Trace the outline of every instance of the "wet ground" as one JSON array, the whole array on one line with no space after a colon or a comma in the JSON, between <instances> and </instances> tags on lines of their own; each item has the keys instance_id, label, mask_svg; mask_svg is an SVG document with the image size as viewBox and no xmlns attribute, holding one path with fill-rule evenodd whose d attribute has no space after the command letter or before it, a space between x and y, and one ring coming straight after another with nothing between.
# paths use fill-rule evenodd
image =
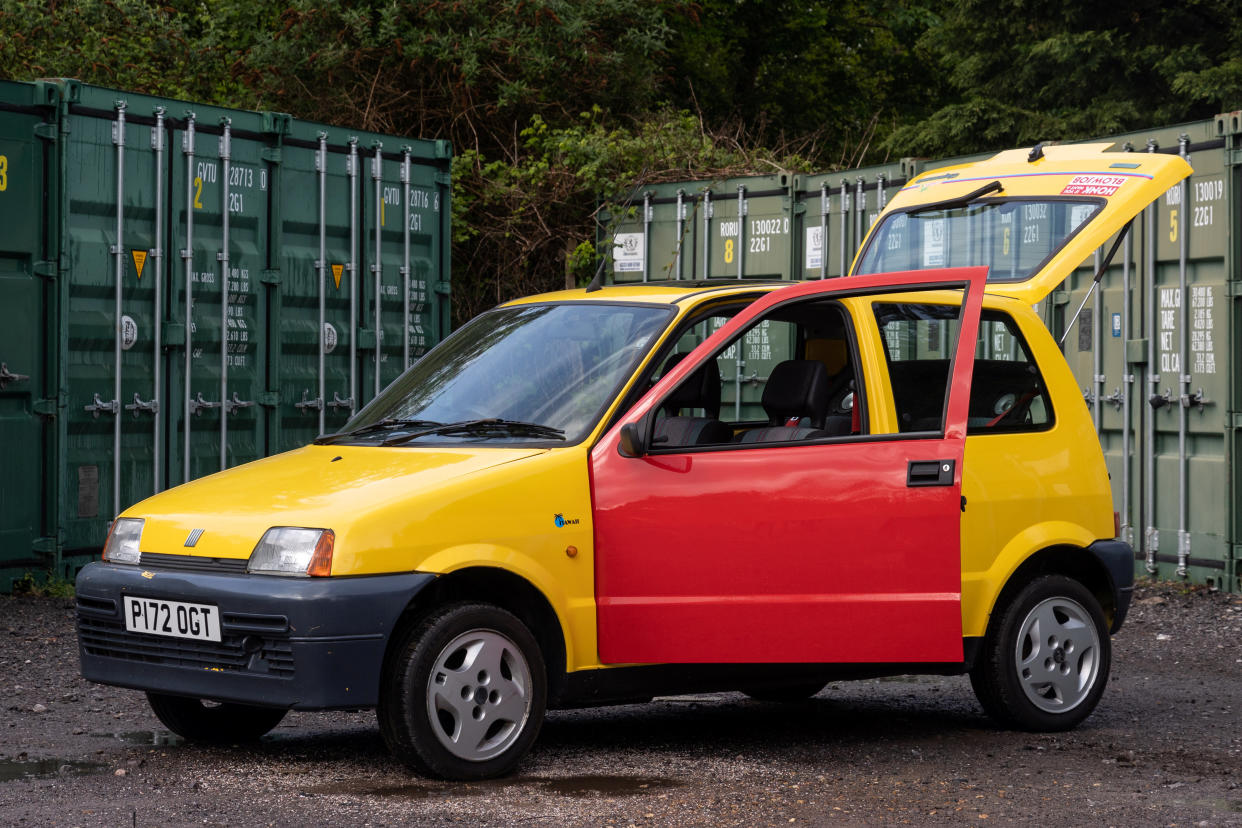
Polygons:
<instances>
[{"instance_id":1,"label":"wet ground","mask_svg":"<svg viewBox=\"0 0 1242 828\"><path fill-rule=\"evenodd\" d=\"M7 825L352 825L743 826L812 824L1242 825L1242 596L1142 585L1126 628L1115 639L1113 679L1096 714L1071 734L1039 735L999 731L984 718L964 677L895 679L833 684L807 703L768 705L734 693L672 698L641 705L551 714L531 757L513 778L486 783L450 784L414 778L388 757L371 713L294 714L255 746L209 747L187 745L160 728L140 693L87 684L78 677L71 604L63 599L0 598L0 823Z\"/></svg>"}]
</instances>

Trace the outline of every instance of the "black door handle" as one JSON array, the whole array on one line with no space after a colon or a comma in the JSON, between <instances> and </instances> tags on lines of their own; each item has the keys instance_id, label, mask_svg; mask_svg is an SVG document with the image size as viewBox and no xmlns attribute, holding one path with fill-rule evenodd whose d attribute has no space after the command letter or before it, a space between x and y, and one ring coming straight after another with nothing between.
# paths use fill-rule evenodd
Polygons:
<instances>
[{"instance_id":1,"label":"black door handle","mask_svg":"<svg viewBox=\"0 0 1242 828\"><path fill-rule=\"evenodd\" d=\"M955 459L941 459L939 460L914 460L908 461L907 477L907 487L944 486L953 486L954 478Z\"/></svg>"}]
</instances>

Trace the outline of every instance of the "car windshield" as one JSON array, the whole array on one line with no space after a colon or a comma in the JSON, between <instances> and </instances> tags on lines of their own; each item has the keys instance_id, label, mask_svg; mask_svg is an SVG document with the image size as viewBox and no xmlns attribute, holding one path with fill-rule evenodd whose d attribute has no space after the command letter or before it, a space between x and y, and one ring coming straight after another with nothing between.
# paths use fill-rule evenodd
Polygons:
<instances>
[{"instance_id":1,"label":"car windshield","mask_svg":"<svg viewBox=\"0 0 1242 828\"><path fill-rule=\"evenodd\" d=\"M1047 198L1043 199L995 199L944 209L920 210L917 206L910 211L890 214L872 235L854 272L862 274L980 265L990 267L988 282L1021 282L1030 278L1103 208L1102 199Z\"/></svg>"},{"instance_id":2,"label":"car windshield","mask_svg":"<svg viewBox=\"0 0 1242 828\"><path fill-rule=\"evenodd\" d=\"M567 445L584 439L675 311L671 306L574 302L554 304L534 304L499 308L475 318L406 371L348 423L337 438L361 443L417 446L432 443L492 442Z\"/></svg>"}]
</instances>

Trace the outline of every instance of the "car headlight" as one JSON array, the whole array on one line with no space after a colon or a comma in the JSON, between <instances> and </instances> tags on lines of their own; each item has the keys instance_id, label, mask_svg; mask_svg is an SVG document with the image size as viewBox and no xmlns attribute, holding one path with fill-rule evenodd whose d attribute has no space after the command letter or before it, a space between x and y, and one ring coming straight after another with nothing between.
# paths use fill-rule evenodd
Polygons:
<instances>
[{"instance_id":1,"label":"car headlight","mask_svg":"<svg viewBox=\"0 0 1242 828\"><path fill-rule=\"evenodd\" d=\"M286 527L269 528L250 555L247 572L305 577L330 575L334 543L334 533L329 529Z\"/></svg>"},{"instance_id":2,"label":"car headlight","mask_svg":"<svg viewBox=\"0 0 1242 828\"><path fill-rule=\"evenodd\" d=\"M136 564L140 562L140 555L139 544L144 524L144 519L120 518L113 522L108 535L103 552L103 560L113 563Z\"/></svg>"}]
</instances>

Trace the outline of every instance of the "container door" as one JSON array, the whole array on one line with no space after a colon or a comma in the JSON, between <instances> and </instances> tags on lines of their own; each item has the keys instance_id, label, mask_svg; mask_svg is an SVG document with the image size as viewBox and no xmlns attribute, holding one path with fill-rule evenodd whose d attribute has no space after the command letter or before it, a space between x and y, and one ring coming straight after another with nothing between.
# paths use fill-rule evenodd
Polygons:
<instances>
[{"instance_id":1,"label":"container door","mask_svg":"<svg viewBox=\"0 0 1242 828\"><path fill-rule=\"evenodd\" d=\"M358 156L354 144L330 144L325 134L318 145L289 142L282 148L282 163L279 176L281 223L278 233L281 301L273 305L270 328L275 342L269 369L272 385L280 392L270 454L304 445L319 434L338 431L358 407L358 391L356 319L359 314L355 270L358 253Z\"/></svg>"},{"instance_id":2,"label":"container door","mask_svg":"<svg viewBox=\"0 0 1242 828\"><path fill-rule=\"evenodd\" d=\"M0 567L49 568L51 560L42 561L33 554L34 541L43 535L51 470L44 464L50 448L46 420L34 410L51 378L46 374L46 345L50 283L35 273L36 264L44 259L45 207L43 196L44 148L34 134L43 119L34 113L0 112L0 238L0 296L4 296L4 319L0 326L0 445L6 469L21 470L21 474L0 474ZM7 587L0 581L0 592Z\"/></svg>"},{"instance_id":3,"label":"container door","mask_svg":"<svg viewBox=\"0 0 1242 828\"><path fill-rule=\"evenodd\" d=\"M674 368L592 451L599 652L603 662L725 663L756 662L954 662L962 659L960 589L960 482L971 370L985 271L978 268L808 283L770 294L736 317ZM620 428L633 423L641 433L657 434L651 426L683 383L698 385L730 343L761 326L795 328L800 346L792 374L827 371L819 355L846 348L854 355L830 382L852 379L861 390L858 421L834 422L808 410L816 431L808 435L780 419L751 440L720 411L725 428L670 429L639 458L620 453ZM878 410L889 400L875 317L864 302L848 306L835 301L855 293L894 290L884 301L900 306L915 288L969 285L958 319L956 357L937 378L924 373L904 380L925 384L917 398L948 401L916 431L877 435L861 423L865 397ZM722 434L715 443L678 445L676 433ZM820 399L797 383L772 400ZM896 396L910 399L916 391L902 388Z\"/></svg>"},{"instance_id":4,"label":"container door","mask_svg":"<svg viewBox=\"0 0 1242 828\"><path fill-rule=\"evenodd\" d=\"M60 522L65 549L99 548L105 539L108 523L118 512L157 491L162 486L159 383L162 346L159 333L162 268L157 259L158 238L157 181L167 194L166 174L151 136L155 112L132 110L120 102L109 111L71 107L72 129L65 157L65 236L61 255L70 272L61 370L69 393L64 417L63 480L60 487Z\"/></svg>"},{"instance_id":5,"label":"container door","mask_svg":"<svg viewBox=\"0 0 1242 828\"><path fill-rule=\"evenodd\" d=\"M266 387L267 292L262 281L266 268L271 167L265 156L265 141L234 135L231 123L199 123L190 118L178 122L172 138L171 248L181 253L173 280L173 311L185 328L185 349L173 363L169 431L174 459L173 482L181 482L266 456L266 420L261 405Z\"/></svg>"}]
</instances>

